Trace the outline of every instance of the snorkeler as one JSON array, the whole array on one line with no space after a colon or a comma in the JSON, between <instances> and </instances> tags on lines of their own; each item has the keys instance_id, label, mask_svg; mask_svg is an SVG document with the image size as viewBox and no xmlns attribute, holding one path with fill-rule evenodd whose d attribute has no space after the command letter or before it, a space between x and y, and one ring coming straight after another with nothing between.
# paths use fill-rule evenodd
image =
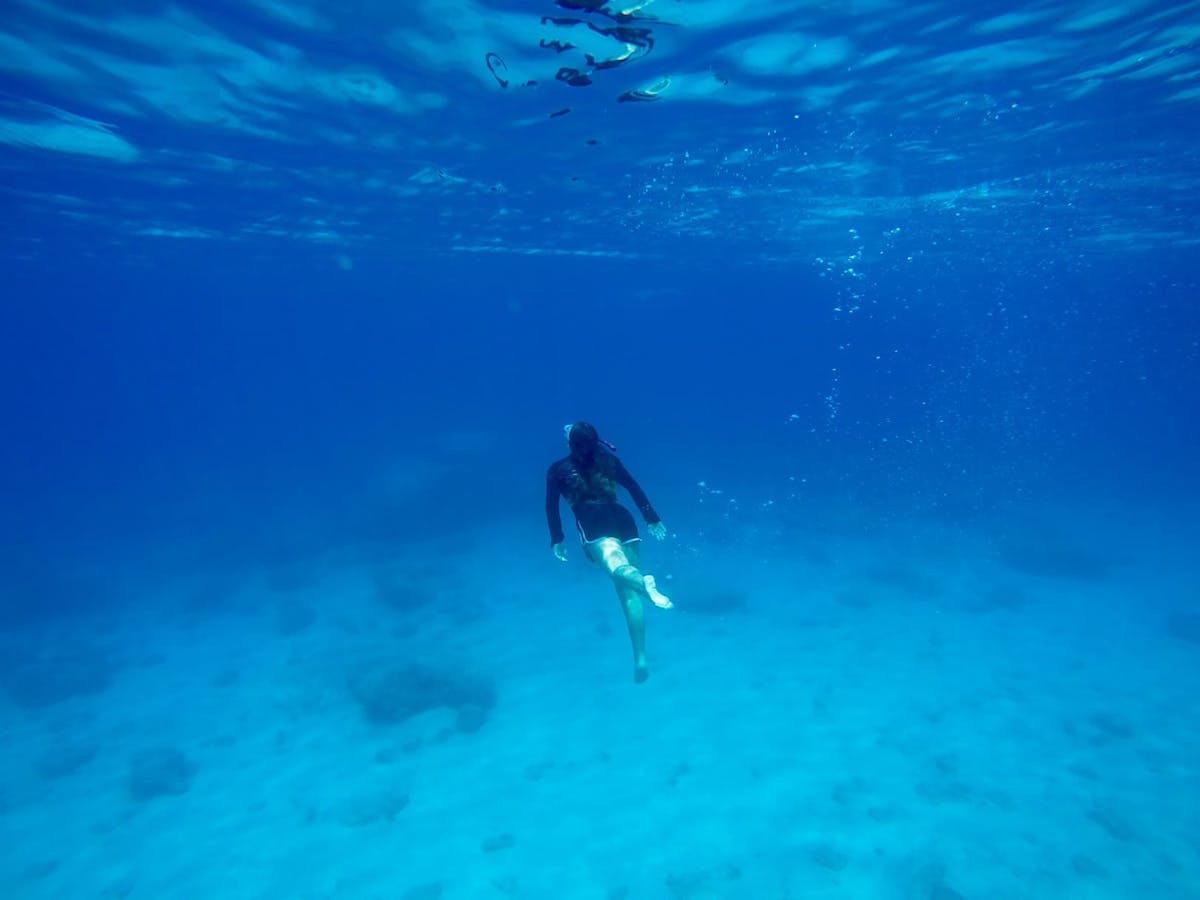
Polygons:
<instances>
[{"instance_id":1,"label":"snorkeler","mask_svg":"<svg viewBox=\"0 0 1200 900\"><path fill-rule=\"evenodd\" d=\"M613 582L624 612L634 655L634 677L636 682L644 682L648 676L645 648L643 598L660 608L669 609L674 604L658 590L654 577L640 572L637 567L640 538L632 514L616 501L616 485L621 485L629 492L647 524L649 532L660 541L666 538L666 529L644 492L617 457L613 445L600 439L594 426L584 421L564 428L571 454L552 464L547 472L546 513L554 556L565 563L567 559L559 503L560 496L565 497L574 515L586 558L603 565Z\"/></svg>"}]
</instances>

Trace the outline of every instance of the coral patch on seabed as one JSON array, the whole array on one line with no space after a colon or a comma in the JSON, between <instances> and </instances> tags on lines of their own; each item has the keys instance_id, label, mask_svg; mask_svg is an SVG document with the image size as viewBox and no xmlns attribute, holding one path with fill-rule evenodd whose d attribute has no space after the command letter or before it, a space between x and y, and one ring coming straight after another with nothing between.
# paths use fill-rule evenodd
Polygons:
<instances>
[{"instance_id":1,"label":"coral patch on seabed","mask_svg":"<svg viewBox=\"0 0 1200 900\"><path fill-rule=\"evenodd\" d=\"M1029 541L1010 542L1001 548L1000 561L1015 572L1043 577L1096 583L1105 581L1112 575L1114 561L1104 554L1091 548L1056 543L1050 540L1042 541Z\"/></svg>"},{"instance_id":2,"label":"coral patch on seabed","mask_svg":"<svg viewBox=\"0 0 1200 900\"><path fill-rule=\"evenodd\" d=\"M743 613L747 606L747 596L745 592L737 588L727 587L707 590L698 592L693 596L689 597L687 603L680 607L684 612L715 616L722 616Z\"/></svg>"},{"instance_id":3,"label":"coral patch on seabed","mask_svg":"<svg viewBox=\"0 0 1200 900\"><path fill-rule=\"evenodd\" d=\"M145 750L135 755L130 762L127 785L131 799L137 802L144 802L160 796L175 796L188 793L197 767L177 748L167 747Z\"/></svg>"},{"instance_id":4,"label":"coral patch on seabed","mask_svg":"<svg viewBox=\"0 0 1200 900\"><path fill-rule=\"evenodd\" d=\"M389 660L360 667L349 674L347 682L352 697L358 704L368 722L378 726L397 724L423 712L445 707L458 713L456 728L462 732L473 732L482 727L496 700L494 684L488 679L463 674L451 668L437 668L429 665L397 663Z\"/></svg>"},{"instance_id":5,"label":"coral patch on seabed","mask_svg":"<svg viewBox=\"0 0 1200 900\"><path fill-rule=\"evenodd\" d=\"M1170 636L1187 642L1200 644L1200 612L1193 612L1175 611L1169 614L1165 624L1165 631Z\"/></svg>"},{"instance_id":6,"label":"coral patch on seabed","mask_svg":"<svg viewBox=\"0 0 1200 900\"><path fill-rule=\"evenodd\" d=\"M72 647L57 647L48 652L13 651L0 656L0 683L15 704L26 709L38 709L48 707L73 698L100 694L108 688L114 677L117 666L94 647Z\"/></svg>"}]
</instances>

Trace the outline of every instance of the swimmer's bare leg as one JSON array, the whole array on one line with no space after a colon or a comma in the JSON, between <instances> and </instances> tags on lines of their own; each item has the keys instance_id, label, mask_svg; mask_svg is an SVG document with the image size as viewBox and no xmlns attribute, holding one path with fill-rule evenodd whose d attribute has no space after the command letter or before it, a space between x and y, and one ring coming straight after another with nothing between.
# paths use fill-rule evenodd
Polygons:
<instances>
[{"instance_id":1,"label":"swimmer's bare leg","mask_svg":"<svg viewBox=\"0 0 1200 900\"><path fill-rule=\"evenodd\" d=\"M654 576L648 575L643 575L643 584L646 594L654 605L662 609L671 609L674 605L670 599L658 590Z\"/></svg>"},{"instance_id":2,"label":"swimmer's bare leg","mask_svg":"<svg viewBox=\"0 0 1200 900\"><path fill-rule=\"evenodd\" d=\"M635 681L640 683L648 678L648 668L646 660L643 598L654 600L647 588L647 578L636 568L637 554L636 544L625 545L613 538L606 538L597 542L595 549L599 559L609 573L614 583L626 620L634 655Z\"/></svg>"},{"instance_id":3,"label":"swimmer's bare leg","mask_svg":"<svg viewBox=\"0 0 1200 900\"><path fill-rule=\"evenodd\" d=\"M639 571L638 575L642 580L640 593L658 607L664 609L673 608L673 602L658 590L654 576L644 574ZM635 542L621 545L624 550L629 561L633 566L637 566L639 559L639 544Z\"/></svg>"},{"instance_id":4,"label":"swimmer's bare leg","mask_svg":"<svg viewBox=\"0 0 1200 900\"><path fill-rule=\"evenodd\" d=\"M639 594L661 608L668 609L673 607L673 603L659 591L653 576L645 575L636 567L638 552L636 543L623 544L614 538L603 538L596 543L596 551L600 561L609 572L614 581L624 582Z\"/></svg>"},{"instance_id":5,"label":"swimmer's bare leg","mask_svg":"<svg viewBox=\"0 0 1200 900\"><path fill-rule=\"evenodd\" d=\"M644 682L648 677L648 666L646 658L645 643L644 610L641 596L626 583L617 582L616 589L626 621L634 658L634 680L638 683Z\"/></svg>"}]
</instances>

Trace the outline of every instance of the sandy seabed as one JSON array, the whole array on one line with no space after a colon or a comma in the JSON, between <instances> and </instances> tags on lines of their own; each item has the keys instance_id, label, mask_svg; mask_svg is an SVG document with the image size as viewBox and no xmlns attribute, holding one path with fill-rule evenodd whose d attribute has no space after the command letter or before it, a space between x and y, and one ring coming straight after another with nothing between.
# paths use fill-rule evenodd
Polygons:
<instances>
[{"instance_id":1,"label":"sandy seabed","mask_svg":"<svg viewBox=\"0 0 1200 900\"><path fill-rule=\"evenodd\" d=\"M521 549L485 538L369 554L339 553L305 567L220 578L204 574L102 621L75 620L9 639L8 694L0 703L7 761L0 776L0 895L11 898L580 898L586 900L713 898L1197 898L1200 888L1200 646L1164 626L1172 611L1196 603L1196 576L1160 545L1110 567L1039 549L1013 555L971 535L914 522L876 535L799 536L781 553L647 546L643 565L677 601L675 611L648 610L651 681L637 686L614 592L576 550L564 567L541 544Z\"/></svg>"}]
</instances>

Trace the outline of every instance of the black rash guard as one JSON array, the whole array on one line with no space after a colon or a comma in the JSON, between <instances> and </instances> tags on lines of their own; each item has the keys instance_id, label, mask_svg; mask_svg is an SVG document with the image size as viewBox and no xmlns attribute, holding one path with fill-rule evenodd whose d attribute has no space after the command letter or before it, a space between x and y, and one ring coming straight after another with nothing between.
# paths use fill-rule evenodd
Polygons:
<instances>
[{"instance_id":1,"label":"black rash guard","mask_svg":"<svg viewBox=\"0 0 1200 900\"><path fill-rule=\"evenodd\" d=\"M624 487L633 499L647 524L653 525L661 520L642 489L615 455L601 448L597 453L590 477L582 474L573 458L569 456L555 462L548 469L546 483L546 514L552 546L564 540L559 504L559 497L564 497L578 519L580 506L591 503L616 504L616 484Z\"/></svg>"}]
</instances>

